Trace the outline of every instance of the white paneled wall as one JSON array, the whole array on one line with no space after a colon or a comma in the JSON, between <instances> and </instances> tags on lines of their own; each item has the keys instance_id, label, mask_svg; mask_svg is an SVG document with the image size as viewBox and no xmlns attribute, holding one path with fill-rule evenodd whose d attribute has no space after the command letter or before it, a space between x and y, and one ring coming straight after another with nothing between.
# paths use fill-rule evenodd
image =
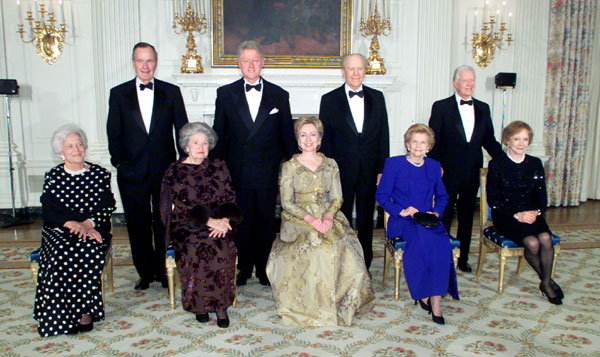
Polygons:
<instances>
[{"instance_id":1,"label":"white paneled wall","mask_svg":"<svg viewBox=\"0 0 600 357\"><path fill-rule=\"evenodd\" d=\"M196 37L205 72L201 75L180 75L181 56L185 50L184 35L176 35L171 28L173 3L169 0L64 0L69 33L63 56L52 66L45 64L31 44L23 44L17 36L16 0L0 0L0 41L0 77L17 79L21 87L20 97L11 99L13 123L14 151L13 158L16 164L17 207L38 206L43 173L58 162L51 152L49 141L54 129L67 122L77 123L86 130L89 140L88 160L110 167L105 128L109 88L135 76L130 62L132 46L139 41L146 41L155 45L159 53L158 78L180 84L190 120L211 122L214 109L215 88L240 77L236 68L210 68L210 32ZM500 134L502 107L502 91L494 88L493 77L497 72L517 72L517 88L508 92L507 120L523 120L531 124L536 134L533 146L533 154L542 156L543 106L549 2L545 0L508 1L508 6L514 13L513 26L515 42L508 50L497 52L493 63L485 69L478 69L471 58L472 13L476 7L481 7L482 0L391 0L392 34L379 39L387 71L386 76L368 77L365 83L384 91L390 120L391 154L404 154L403 132L415 122L427 123L432 103L453 93L451 74L456 65L467 64L476 67L477 82L476 97L489 103L492 108L497 138ZM318 113L319 99L322 94L342 84L343 80L340 69L269 69L263 71L265 78L282 86L290 92L293 115ZM1 109L0 148L0 208L10 208L6 120L4 103ZM356 25L360 7L355 2L352 36L352 50L368 55L369 40L361 36ZM116 183L113 189L118 198Z\"/></svg>"}]
</instances>

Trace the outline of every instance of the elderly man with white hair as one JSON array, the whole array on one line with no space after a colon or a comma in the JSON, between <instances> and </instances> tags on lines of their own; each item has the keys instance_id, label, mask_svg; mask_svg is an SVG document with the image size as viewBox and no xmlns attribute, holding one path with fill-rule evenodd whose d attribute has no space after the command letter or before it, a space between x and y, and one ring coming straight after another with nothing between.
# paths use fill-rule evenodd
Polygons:
<instances>
[{"instance_id":1,"label":"elderly man with white hair","mask_svg":"<svg viewBox=\"0 0 600 357\"><path fill-rule=\"evenodd\" d=\"M468 260L477 190L479 186L479 170L483 165L482 146L493 158L503 153L501 145L495 140L489 105L472 97L475 86L475 73L472 67L464 65L459 67L454 71L453 84L457 92L448 98L437 101L433 104L429 125L435 133L435 145L427 156L440 162L443 170L443 179L449 198L442 221L449 233L454 213L454 206L456 205L458 224L457 238L460 242L460 256L457 267L464 272L472 272Z\"/></svg>"}]
</instances>

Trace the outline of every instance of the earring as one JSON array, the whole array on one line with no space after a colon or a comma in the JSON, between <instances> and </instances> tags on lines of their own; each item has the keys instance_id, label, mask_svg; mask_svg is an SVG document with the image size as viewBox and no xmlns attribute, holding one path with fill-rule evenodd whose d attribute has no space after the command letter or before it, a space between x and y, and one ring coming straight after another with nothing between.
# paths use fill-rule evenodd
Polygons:
<instances>
[{"instance_id":1,"label":"earring","mask_svg":"<svg viewBox=\"0 0 600 357\"><path fill-rule=\"evenodd\" d=\"M301 144L298 144L298 148L301 153L303 151L300 145Z\"/></svg>"},{"instance_id":2,"label":"earring","mask_svg":"<svg viewBox=\"0 0 600 357\"><path fill-rule=\"evenodd\" d=\"M59 155L60 158L62 158L60 159L64 161L65 160L65 156L63 155Z\"/></svg>"},{"instance_id":3,"label":"earring","mask_svg":"<svg viewBox=\"0 0 600 357\"><path fill-rule=\"evenodd\" d=\"M318 151L319 150L321 146L321 142L320 141L317 145L316 151L317 150Z\"/></svg>"}]
</instances>

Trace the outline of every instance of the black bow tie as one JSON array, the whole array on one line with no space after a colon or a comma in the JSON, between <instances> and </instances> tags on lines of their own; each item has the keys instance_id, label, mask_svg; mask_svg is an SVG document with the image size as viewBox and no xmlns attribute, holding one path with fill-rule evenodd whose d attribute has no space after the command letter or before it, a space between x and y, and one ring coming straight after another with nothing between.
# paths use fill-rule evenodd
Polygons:
<instances>
[{"instance_id":1,"label":"black bow tie","mask_svg":"<svg viewBox=\"0 0 600 357\"><path fill-rule=\"evenodd\" d=\"M144 89L148 88L149 90L153 90L153 82L150 82L147 84L140 83L139 86L140 90L143 91L144 91Z\"/></svg>"},{"instance_id":2,"label":"black bow tie","mask_svg":"<svg viewBox=\"0 0 600 357\"><path fill-rule=\"evenodd\" d=\"M259 83L255 85L251 85L247 83L246 82L245 87L246 92L248 92L252 89L256 89L255 90L260 92L261 90L261 83Z\"/></svg>"},{"instance_id":3,"label":"black bow tie","mask_svg":"<svg viewBox=\"0 0 600 357\"><path fill-rule=\"evenodd\" d=\"M364 92L365 91L361 90L356 92L353 91L349 91L349 97L351 98L355 96L356 95L361 98L365 97L364 96Z\"/></svg>"},{"instance_id":4,"label":"black bow tie","mask_svg":"<svg viewBox=\"0 0 600 357\"><path fill-rule=\"evenodd\" d=\"M464 104L472 106L473 104L473 100L466 100L466 101L461 99L460 101L460 105L464 105Z\"/></svg>"}]
</instances>

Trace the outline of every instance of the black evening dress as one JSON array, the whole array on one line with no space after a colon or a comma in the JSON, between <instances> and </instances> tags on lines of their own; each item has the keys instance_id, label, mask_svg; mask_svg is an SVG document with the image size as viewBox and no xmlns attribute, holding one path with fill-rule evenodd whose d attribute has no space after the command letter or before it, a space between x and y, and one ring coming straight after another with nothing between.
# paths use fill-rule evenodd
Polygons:
<instances>
[{"instance_id":1,"label":"black evening dress","mask_svg":"<svg viewBox=\"0 0 600 357\"><path fill-rule=\"evenodd\" d=\"M524 238L528 236L536 236L541 233L550 231L543 215L538 216L533 224L522 223L513 217L515 213L531 210L539 210L541 214L547 209L547 192L545 182L544 168L540 159L526 154L522 163L516 163L506 155L502 155L490 161L488 170L486 190L488 204L491 208L493 223L497 231L521 246Z\"/></svg>"},{"instance_id":2,"label":"black evening dress","mask_svg":"<svg viewBox=\"0 0 600 357\"><path fill-rule=\"evenodd\" d=\"M75 174L68 173L62 164L55 167L46 173L41 201L44 221L39 262L38 280L34 308L34 318L39 322L38 331L41 336L51 336L73 332L77 329L79 321L84 314L90 314L94 322L105 319L101 283L101 277L111 237L111 216L116 207L114 197L111 190L111 173L98 165L86 163L86 168L83 172ZM90 218L94 223L94 228L103 236L102 244L92 239L82 240L62 226L68 221L82 222Z\"/></svg>"},{"instance_id":3,"label":"black evening dress","mask_svg":"<svg viewBox=\"0 0 600 357\"><path fill-rule=\"evenodd\" d=\"M229 172L224 162L218 159L206 158L198 165L184 163L182 159L170 165L165 174L162 181L160 206L161 216L166 229L165 244L172 242L182 290L182 303L184 310L197 314L224 310L231 306L235 297L235 272L236 250L234 242L234 231L230 231L224 238L209 237L209 231L205 223L209 217L217 218L228 217L232 226L240 221L240 213L235 202L235 194L232 188ZM203 210L204 218L202 224L190 224L190 220L199 207Z\"/></svg>"}]
</instances>

